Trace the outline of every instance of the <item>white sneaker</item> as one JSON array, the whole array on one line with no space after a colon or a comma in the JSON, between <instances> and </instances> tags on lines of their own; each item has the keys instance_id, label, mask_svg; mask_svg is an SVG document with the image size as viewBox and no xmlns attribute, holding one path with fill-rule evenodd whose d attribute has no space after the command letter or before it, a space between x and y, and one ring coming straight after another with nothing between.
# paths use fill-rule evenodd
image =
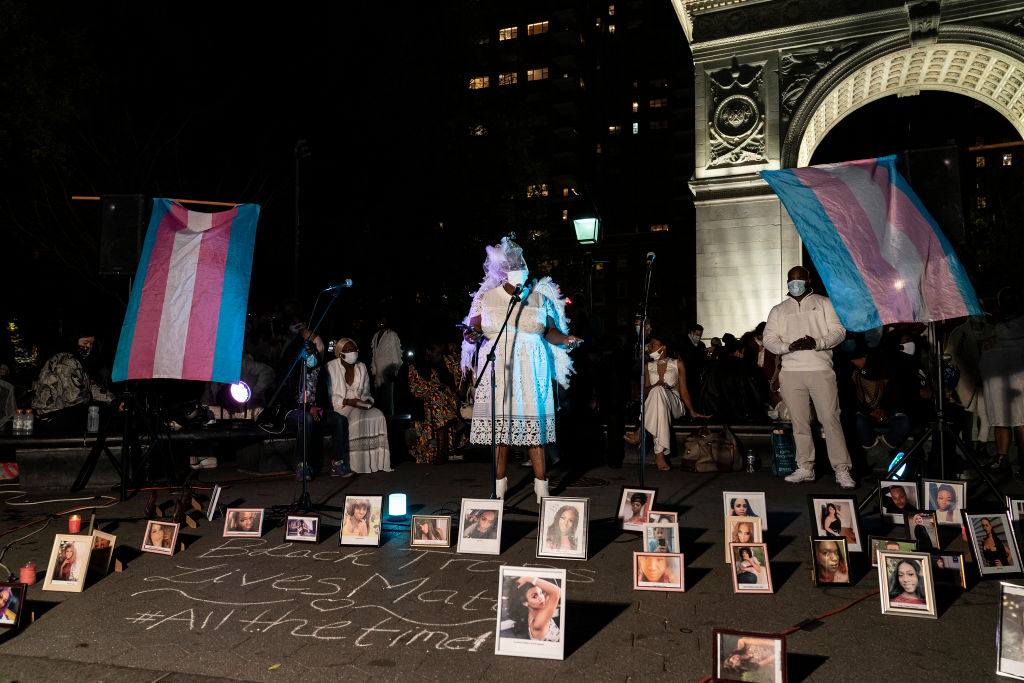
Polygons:
<instances>
[{"instance_id":1,"label":"white sneaker","mask_svg":"<svg viewBox=\"0 0 1024 683\"><path fill-rule=\"evenodd\" d=\"M799 468L785 478L786 482L793 483L813 482L815 480L814 469L810 469Z\"/></svg>"},{"instance_id":2,"label":"white sneaker","mask_svg":"<svg viewBox=\"0 0 1024 683\"><path fill-rule=\"evenodd\" d=\"M216 456L190 456L190 468L195 470L204 469L213 469L217 467L218 463Z\"/></svg>"},{"instance_id":3,"label":"white sneaker","mask_svg":"<svg viewBox=\"0 0 1024 683\"><path fill-rule=\"evenodd\" d=\"M838 486L843 489L852 489L856 488L856 483L850 474L849 470L845 469L835 470L835 478Z\"/></svg>"}]
</instances>

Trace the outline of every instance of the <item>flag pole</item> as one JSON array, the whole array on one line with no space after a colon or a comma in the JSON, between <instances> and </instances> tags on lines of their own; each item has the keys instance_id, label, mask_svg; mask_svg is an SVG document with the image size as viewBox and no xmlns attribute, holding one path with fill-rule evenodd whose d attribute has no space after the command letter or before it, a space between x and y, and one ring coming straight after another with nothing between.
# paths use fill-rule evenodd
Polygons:
<instances>
[{"instance_id":1,"label":"flag pole","mask_svg":"<svg viewBox=\"0 0 1024 683\"><path fill-rule=\"evenodd\" d=\"M238 203L203 200L177 199L171 200L180 204L192 204L217 206L234 207L239 205ZM72 200L98 201L102 198L99 196L71 196Z\"/></svg>"}]
</instances>

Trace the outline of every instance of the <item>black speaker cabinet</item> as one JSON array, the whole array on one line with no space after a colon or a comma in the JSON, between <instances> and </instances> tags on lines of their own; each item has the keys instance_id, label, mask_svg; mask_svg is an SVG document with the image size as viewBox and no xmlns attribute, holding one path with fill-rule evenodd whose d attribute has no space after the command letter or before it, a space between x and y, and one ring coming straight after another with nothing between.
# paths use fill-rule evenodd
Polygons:
<instances>
[{"instance_id":1,"label":"black speaker cabinet","mask_svg":"<svg viewBox=\"0 0 1024 683\"><path fill-rule=\"evenodd\" d=\"M141 195L105 195L101 197L102 211L102 220L99 265L99 274L134 274L141 254L141 248L151 210L151 200Z\"/></svg>"}]
</instances>

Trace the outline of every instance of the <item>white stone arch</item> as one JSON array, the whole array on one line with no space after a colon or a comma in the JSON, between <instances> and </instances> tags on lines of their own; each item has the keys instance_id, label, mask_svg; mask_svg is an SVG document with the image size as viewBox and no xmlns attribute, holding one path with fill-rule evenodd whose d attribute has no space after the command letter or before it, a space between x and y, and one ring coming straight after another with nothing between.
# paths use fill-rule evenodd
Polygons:
<instances>
[{"instance_id":1,"label":"white stone arch","mask_svg":"<svg viewBox=\"0 0 1024 683\"><path fill-rule=\"evenodd\" d=\"M968 96L987 104L1007 118L1024 138L1024 41L1012 34L982 27L953 24L939 27L937 42L909 46L906 34L890 36L865 47L828 70L808 92L793 115L782 147L781 166L785 168L808 165L816 147L841 120L857 109L880 98L895 94L915 94L923 90L945 91Z\"/></svg>"}]
</instances>

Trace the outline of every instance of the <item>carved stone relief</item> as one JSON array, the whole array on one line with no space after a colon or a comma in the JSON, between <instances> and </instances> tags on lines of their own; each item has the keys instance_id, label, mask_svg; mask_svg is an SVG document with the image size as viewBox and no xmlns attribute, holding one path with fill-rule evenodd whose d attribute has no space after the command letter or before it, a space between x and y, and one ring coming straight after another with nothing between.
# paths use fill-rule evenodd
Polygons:
<instances>
[{"instance_id":1,"label":"carved stone relief","mask_svg":"<svg viewBox=\"0 0 1024 683\"><path fill-rule=\"evenodd\" d=\"M708 130L708 169L767 162L765 136L764 77L764 64L740 66L735 58L731 67L707 73L709 113Z\"/></svg>"},{"instance_id":2,"label":"carved stone relief","mask_svg":"<svg viewBox=\"0 0 1024 683\"><path fill-rule=\"evenodd\" d=\"M819 76L860 47L861 43L850 41L829 44L805 50L786 53L780 57L779 67L780 107L780 132L784 134L788 127L791 118L806 90Z\"/></svg>"}]
</instances>

